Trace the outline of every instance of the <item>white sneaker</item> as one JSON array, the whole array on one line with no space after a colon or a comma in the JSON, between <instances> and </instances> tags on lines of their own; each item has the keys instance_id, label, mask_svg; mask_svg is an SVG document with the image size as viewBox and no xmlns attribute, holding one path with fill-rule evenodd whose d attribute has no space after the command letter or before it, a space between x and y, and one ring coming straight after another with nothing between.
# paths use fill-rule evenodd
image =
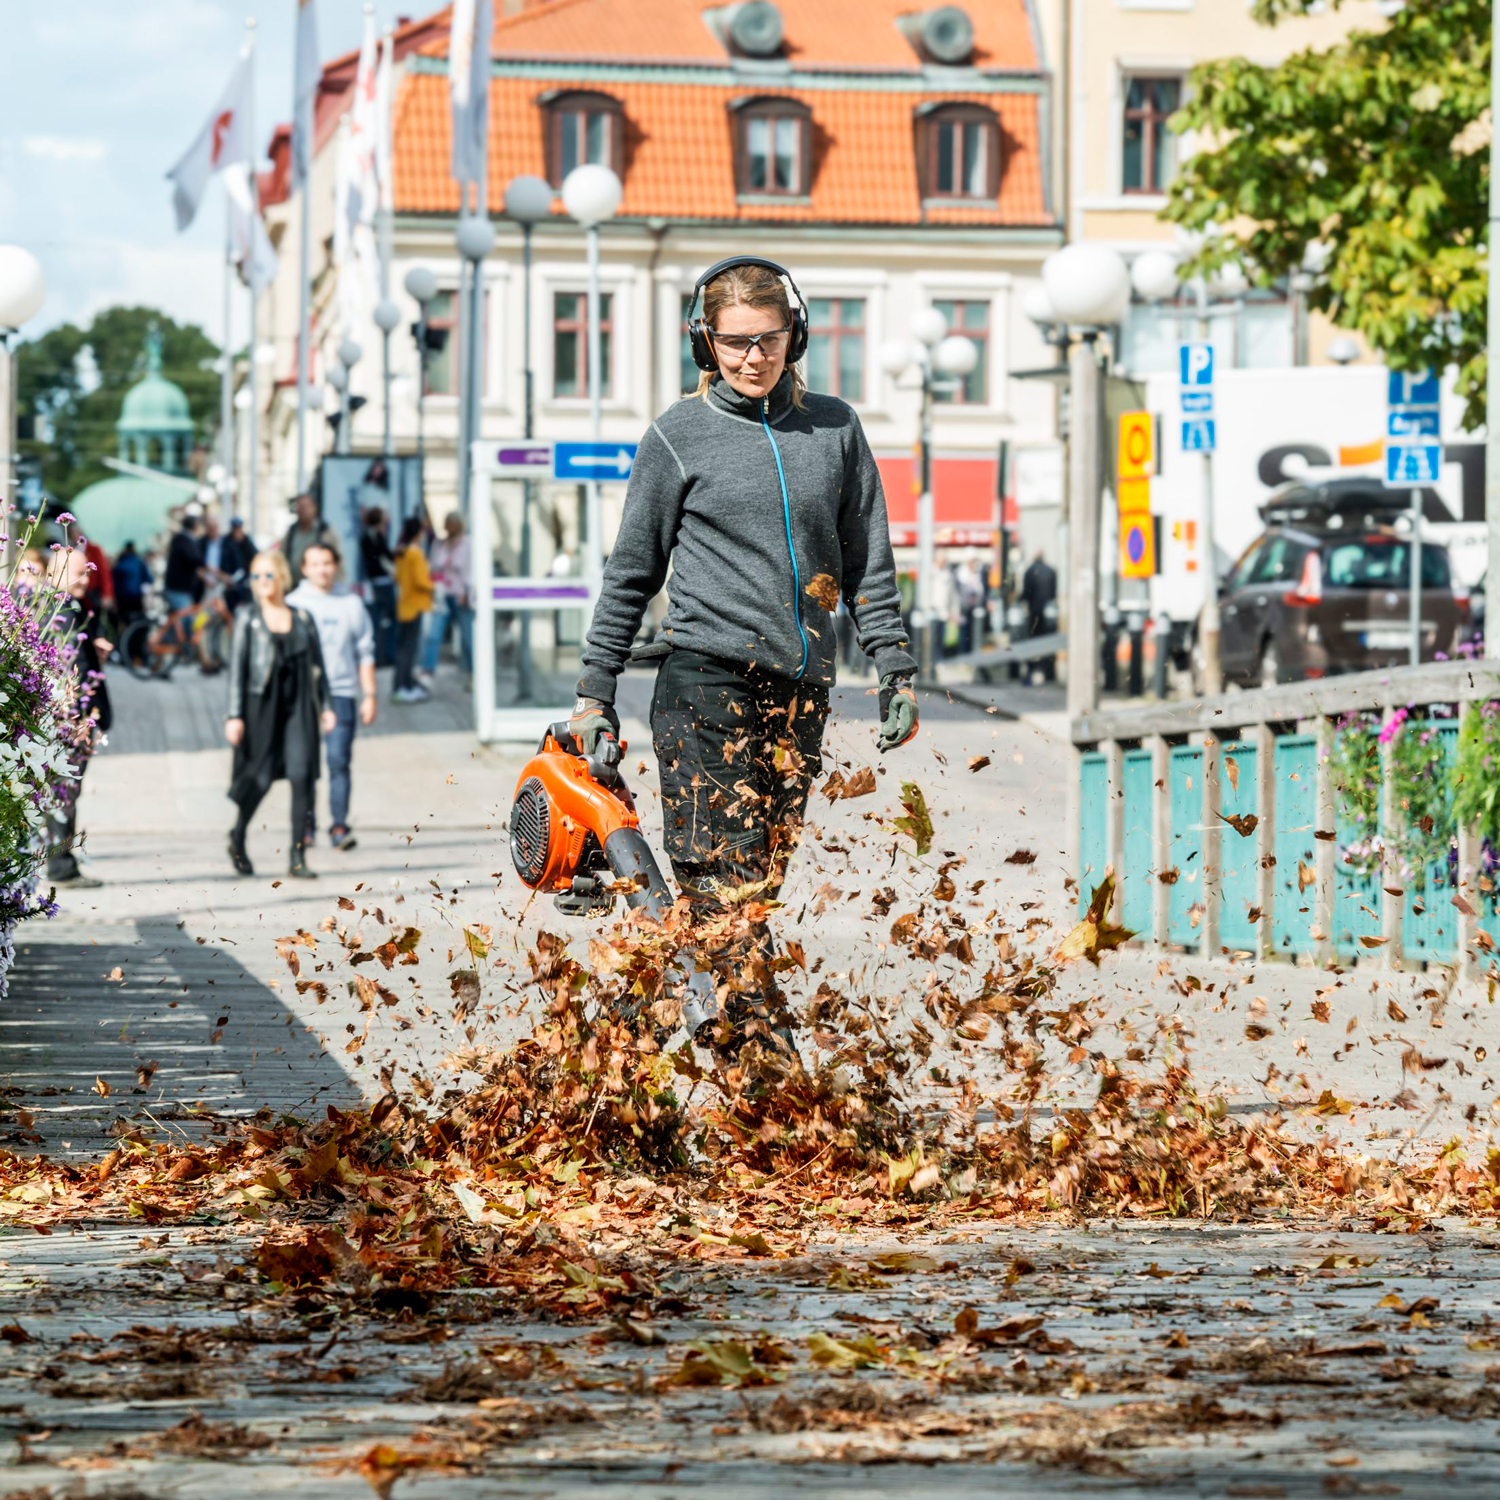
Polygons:
<instances>
[{"instance_id":1,"label":"white sneaker","mask_svg":"<svg viewBox=\"0 0 1500 1500\"><path fill-rule=\"evenodd\" d=\"M392 695L393 701L404 703L413 703L424 700L428 695L423 689L415 687L409 688L399 688L394 690Z\"/></svg>"}]
</instances>

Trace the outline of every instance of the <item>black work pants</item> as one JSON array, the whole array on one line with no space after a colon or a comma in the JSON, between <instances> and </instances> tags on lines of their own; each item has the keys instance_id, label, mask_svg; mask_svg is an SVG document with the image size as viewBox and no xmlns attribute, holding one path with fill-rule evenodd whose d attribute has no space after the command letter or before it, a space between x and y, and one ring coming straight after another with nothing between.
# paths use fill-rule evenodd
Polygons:
<instances>
[{"instance_id":1,"label":"black work pants","mask_svg":"<svg viewBox=\"0 0 1500 1500\"><path fill-rule=\"evenodd\" d=\"M413 620L398 622L396 629L396 660L394 686L395 691L417 687L416 671L425 616L419 614Z\"/></svg>"},{"instance_id":2,"label":"black work pants","mask_svg":"<svg viewBox=\"0 0 1500 1500\"><path fill-rule=\"evenodd\" d=\"M774 899L799 836L810 787L821 770L821 745L830 701L827 688L749 669L686 650L673 650L660 666L651 711L654 748L659 764L665 847L682 892L708 916L724 910L726 892L749 885L763 885L757 899ZM769 929L762 921L722 953L710 955L748 1000L769 1000L774 993L769 966L773 951Z\"/></svg>"}]
</instances>

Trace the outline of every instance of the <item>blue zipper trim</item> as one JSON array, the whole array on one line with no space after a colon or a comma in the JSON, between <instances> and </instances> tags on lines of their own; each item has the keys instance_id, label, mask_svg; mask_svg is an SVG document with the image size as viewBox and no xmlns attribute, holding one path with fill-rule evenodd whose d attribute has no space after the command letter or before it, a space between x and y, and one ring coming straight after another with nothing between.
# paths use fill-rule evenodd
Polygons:
<instances>
[{"instance_id":1,"label":"blue zipper trim","mask_svg":"<svg viewBox=\"0 0 1500 1500\"><path fill-rule=\"evenodd\" d=\"M804 674L809 657L809 646L802 616L800 574L794 546L791 520L789 495L778 445L767 420L768 398L763 397L761 415L763 428L771 445L776 464L782 497L788 549L792 567L794 586L794 614L802 646L802 661L795 675L798 679Z\"/></svg>"}]
</instances>

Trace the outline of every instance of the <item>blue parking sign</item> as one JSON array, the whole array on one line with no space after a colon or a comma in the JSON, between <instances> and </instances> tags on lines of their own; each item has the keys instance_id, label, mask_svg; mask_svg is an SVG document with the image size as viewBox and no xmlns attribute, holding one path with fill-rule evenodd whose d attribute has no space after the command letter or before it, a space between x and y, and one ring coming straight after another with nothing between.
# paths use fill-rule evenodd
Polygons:
<instances>
[{"instance_id":1,"label":"blue parking sign","mask_svg":"<svg viewBox=\"0 0 1500 1500\"><path fill-rule=\"evenodd\" d=\"M1388 405L1392 407L1421 406L1437 407L1440 403L1440 383L1437 375L1429 372L1404 372L1388 371Z\"/></svg>"},{"instance_id":2,"label":"blue parking sign","mask_svg":"<svg viewBox=\"0 0 1500 1500\"><path fill-rule=\"evenodd\" d=\"M1187 342L1179 346L1180 384L1184 387L1207 387L1213 384L1214 353L1212 345L1206 342Z\"/></svg>"},{"instance_id":3,"label":"blue parking sign","mask_svg":"<svg viewBox=\"0 0 1500 1500\"><path fill-rule=\"evenodd\" d=\"M1216 426L1213 418L1184 420L1181 425L1181 438L1183 450L1187 452L1213 452L1215 448Z\"/></svg>"}]
</instances>

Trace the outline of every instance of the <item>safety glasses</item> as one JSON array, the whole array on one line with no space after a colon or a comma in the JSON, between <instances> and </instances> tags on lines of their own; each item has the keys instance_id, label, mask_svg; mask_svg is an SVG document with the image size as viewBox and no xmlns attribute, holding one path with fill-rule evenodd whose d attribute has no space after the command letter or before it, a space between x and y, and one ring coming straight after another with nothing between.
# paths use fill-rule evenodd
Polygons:
<instances>
[{"instance_id":1,"label":"safety glasses","mask_svg":"<svg viewBox=\"0 0 1500 1500\"><path fill-rule=\"evenodd\" d=\"M755 335L723 334L710 330L712 345L718 355L736 363L743 361L752 348L759 348L768 359L780 352L791 331L790 327L785 326Z\"/></svg>"}]
</instances>

